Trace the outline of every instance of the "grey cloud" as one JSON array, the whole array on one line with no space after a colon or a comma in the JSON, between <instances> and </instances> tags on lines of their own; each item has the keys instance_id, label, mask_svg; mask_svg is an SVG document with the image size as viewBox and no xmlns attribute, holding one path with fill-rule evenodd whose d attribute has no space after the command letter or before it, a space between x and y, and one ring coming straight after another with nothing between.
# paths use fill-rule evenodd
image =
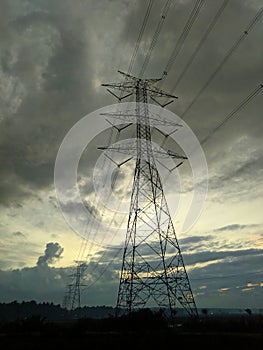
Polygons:
<instances>
[{"instance_id":1,"label":"grey cloud","mask_svg":"<svg viewBox=\"0 0 263 350\"><path fill-rule=\"evenodd\" d=\"M14 6L9 2L4 3L6 36L1 58L3 75L9 84L13 84L13 96L7 94L2 106L16 100L16 106L4 108L4 119L1 125L3 132L1 140L2 159L6 164L1 177L7 179L11 173L14 180L14 186L2 181L3 192L2 203L15 202L16 196L22 201L38 189L52 185L54 161L59 144L70 127L85 114L102 104L102 100L106 103L116 102L106 96L103 89L95 91L91 81L96 77L106 81L114 75L116 57L110 70L105 57L114 58L113 54L122 51L124 42L128 43L132 49L136 40L146 4L138 1L132 11L129 3L102 2L98 3L68 2L57 2L30 1L26 8L23 2ZM225 22L220 21L206 44L198 62L200 68L194 71L189 70L187 89L183 86L179 89L180 99L179 104L171 108L175 111L179 110L192 92L200 85L203 71L200 67L207 67L207 61L214 62L224 54L223 47L218 48L218 42L227 46L226 40L222 41L224 31L231 34L230 42L256 10L257 4L230 4L225 11ZM226 79L229 72L246 74L244 81L253 80L258 74L258 55L249 56L250 69L243 69L247 65L246 55L254 50L247 50L245 45L241 51L238 62L226 67L226 73L216 86L209 90L209 100L196 109L198 114L188 120L198 134L209 129L208 123L213 125L220 113L211 113L207 105L215 107L215 101L220 108L233 101L225 91L225 87L231 88L239 96L239 90L244 88L238 79L231 79L231 84ZM173 6L165 21L165 25L153 54L149 71L162 73L163 62L166 62L192 6L190 2L179 2ZM208 4L202 10L193 30L167 80L169 87L186 56L197 42L203 30L203 25L215 11L218 5ZM137 64L141 63L159 18L160 5L156 2L139 51ZM103 37L96 41L96 48L93 41L101 31L108 35L111 26L117 50L112 50L113 41L105 45ZM116 8L120 17L118 28L110 21ZM248 39L248 43L253 47L258 35L256 30ZM99 57L92 56L98 45L104 48L104 53ZM124 71L129 62L126 50L124 56L120 58ZM253 119L250 126L244 125L247 132L258 130ZM100 20L100 29L97 34L94 26L98 16ZM208 116L205 127L201 129L202 116ZM237 128L230 127L229 133L235 133ZM217 99L212 101L211 94L216 94ZM258 113L252 115L259 123ZM233 15L236 21L234 29L232 23ZM241 14L237 19L236 13ZM238 129L242 130L242 123Z\"/></svg>"},{"instance_id":2,"label":"grey cloud","mask_svg":"<svg viewBox=\"0 0 263 350\"><path fill-rule=\"evenodd\" d=\"M74 282L75 267L71 266L63 268L57 268L46 265L55 259L61 258L61 248L58 244L52 243L48 243L45 251L45 255L40 257L38 261L37 266L33 267L13 270L0 271L0 297L2 302L16 300L20 301L25 300L35 300L39 302L50 301L57 303L61 303L68 284ZM114 305L118 282L118 274L113 266L106 260L96 261L95 259L85 266L85 275L82 282L82 292L81 299L84 304L91 305Z\"/></svg>"},{"instance_id":3,"label":"grey cloud","mask_svg":"<svg viewBox=\"0 0 263 350\"><path fill-rule=\"evenodd\" d=\"M117 102L102 89L95 89L93 82L94 78L105 82L116 81L120 79L115 71L119 68L127 70L145 11L146 2L136 1L132 12L129 2L117 1L84 2L80 1L17 1L1 1L0 22L1 52L0 75L3 86L0 99L0 116L1 122L0 141L0 163L1 203L5 205L21 205L30 197L37 196L39 189L50 189L53 185L53 170L56 153L65 134L76 121L89 112L104 105ZM209 189L216 200L232 196L236 201L262 195L258 186L262 177L262 100L260 94L251 104L238 113L238 119L232 120L205 145L211 179ZM214 126L259 83L262 71L262 51L258 44L262 36L262 27L258 23L199 99L184 117L200 140L207 135ZM179 99L168 108L180 115L185 109L243 31L261 5L260 1L242 2L235 1L228 4L221 19L209 36L193 64L176 90ZM177 1L169 13L153 54L145 76L160 76L178 38L193 5L192 1ZM13 281L17 280L18 293L33 298L32 283L25 292L22 283L43 278L42 290L35 292L43 297L43 290L60 300L64 277L53 280L59 270L46 268L47 276L39 275L39 266L32 269L24 269L9 273L6 292L10 292ZM165 82L164 88L170 91L218 6L218 2L206 2L183 48ZM218 266L227 270L227 265L217 265L216 259L242 259L242 254L249 257L249 251L235 253L225 241L225 252L214 252L185 255L185 260L190 263L213 261L210 268ZM138 72L160 17L160 2L156 1L131 74ZM84 175L86 167L92 167L99 154L95 149L98 142L107 140L111 131L107 131L86 150L89 155L80 165L80 171ZM181 242L186 245L202 243L201 236L195 239L188 238ZM216 248L211 239L206 238L206 248ZM94 289L89 288L89 297L95 299ZM49 263L47 256L43 255L39 262ZM108 293L113 289L101 285ZM89 194L90 188L85 188L83 192ZM245 135L247 140L238 142ZM50 285L44 284L45 276ZM97 291L103 297L103 291ZM257 191L250 190L257 187Z\"/></svg>"},{"instance_id":4,"label":"grey cloud","mask_svg":"<svg viewBox=\"0 0 263 350\"><path fill-rule=\"evenodd\" d=\"M49 264L51 264L55 262L56 260L60 259L64 249L56 242L56 243L51 242L46 244L44 255L39 257L37 262L37 266L41 267L39 266L45 267Z\"/></svg>"},{"instance_id":5,"label":"grey cloud","mask_svg":"<svg viewBox=\"0 0 263 350\"><path fill-rule=\"evenodd\" d=\"M234 198L243 199L250 197L251 182L256 185L262 176L262 145L260 132L262 124L260 99L258 96L248 107L237 114L238 120L228 122L204 147L208 157L208 164L211 175L209 190L215 190L215 200L218 200L218 191L228 194ZM261 83L258 79L261 74L262 51L256 49L262 29L259 22L251 32L243 41L239 48L226 63L221 71L200 97L199 101L193 107L186 116L186 121L201 140L252 90ZM177 89L178 99L170 108L180 115L185 109L199 90L223 59L231 47L240 36L261 5L259 1L254 3L229 3L226 7L221 18L210 34L184 79ZM165 21L165 29L160 36L153 59L152 73L160 72L173 48L190 11L192 5L188 2L183 2L173 5ZM168 76L166 83L170 88L183 68L187 59L197 44L204 30L203 23L210 23L212 16L221 4L207 3L200 12L200 17L194 25L193 29L174 65L172 71ZM159 19L159 8L152 7L153 14L145 34L146 38L142 46L144 51ZM247 148L231 150L231 146L242 136L252 136L247 143ZM146 3L139 3L135 9L136 13L136 19L133 23L138 28ZM130 34L130 41L135 43L137 32L133 30ZM239 156L247 155L251 154L251 159L241 158L239 163L233 160ZM138 63L140 67L144 56L142 51ZM258 150L258 154L252 154L251 147ZM166 57L162 58L161 48ZM134 12L130 16L131 23ZM245 85L239 81L246 81ZM226 42L224 34L228 37ZM260 191L257 195L262 195ZM235 19L233 27L233 18Z\"/></svg>"},{"instance_id":6,"label":"grey cloud","mask_svg":"<svg viewBox=\"0 0 263 350\"><path fill-rule=\"evenodd\" d=\"M262 193L261 187L257 185L260 183L262 176L262 169L263 161L261 147L254 139L247 137L243 137L233 143L231 146L227 146L220 156L221 158L221 163L216 164L212 167L210 167L210 174L209 187L211 199L219 202L227 199L232 201L249 200L261 197ZM253 187L257 188L257 191L250 191Z\"/></svg>"},{"instance_id":7,"label":"grey cloud","mask_svg":"<svg viewBox=\"0 0 263 350\"><path fill-rule=\"evenodd\" d=\"M196 236L184 238L179 240L179 243L182 248L183 252L188 253L204 253L204 254L215 251L233 251L237 250L240 251L248 249L252 247L260 246L261 242L259 236L261 225L257 225L253 224L247 225L233 224L215 228L212 232L216 234L204 236ZM258 238L252 242L250 239L250 234L256 234ZM247 236L243 235L242 239L236 239L236 235L241 233L247 234Z\"/></svg>"},{"instance_id":8,"label":"grey cloud","mask_svg":"<svg viewBox=\"0 0 263 350\"><path fill-rule=\"evenodd\" d=\"M261 303L260 290L259 283L262 282L258 273L261 265L263 251L259 249L251 249L237 252L235 251L215 252L199 254L193 254L185 256L186 263L189 264L199 262L210 262L212 263L204 267L196 267L189 272L190 279L194 293L197 294L196 299L198 306L210 307L217 306L231 306L231 303L237 307L248 305L258 308ZM0 271L1 297L2 301L23 300L51 301L61 303L65 290L67 284L72 282L70 276L75 271L73 267L63 268L52 268L48 266L44 269L39 266L31 268L25 268L16 270ZM82 295L82 302L91 305L115 305L115 299L119 280L117 271L120 269L121 265L120 257L122 252L112 248L107 248L104 255L104 249L88 263L85 268L85 279L83 280ZM242 290L247 288L247 283L254 283L258 285L248 292L252 299L245 297ZM231 288L227 291L219 291L219 288ZM198 289L205 284L206 289ZM198 295L199 291L204 294Z\"/></svg>"},{"instance_id":9,"label":"grey cloud","mask_svg":"<svg viewBox=\"0 0 263 350\"><path fill-rule=\"evenodd\" d=\"M9 173L15 178L12 187L2 181L3 191L2 202L7 203L11 194L11 200L21 193L21 201L32 194L32 190L50 185L53 181L53 172L55 157L58 146L66 132L73 123L87 112L91 107L86 104L92 94L91 83L82 72L85 66L89 71L88 48L88 42L84 42L81 33L85 32L83 22L69 17L65 18L51 11L35 10L8 23L8 27L13 35L3 48L2 69L7 79L15 79L23 85L24 94L21 98L21 102L15 113L6 112L1 123L2 136L1 141L2 152L1 157L6 166L1 170L2 178L7 178ZM35 8L32 2L28 8Z\"/></svg>"},{"instance_id":10,"label":"grey cloud","mask_svg":"<svg viewBox=\"0 0 263 350\"><path fill-rule=\"evenodd\" d=\"M261 225L250 224L248 225L232 224L230 225L223 226L215 229L214 228L214 232L232 231L236 231L246 229L256 228L260 228Z\"/></svg>"},{"instance_id":11,"label":"grey cloud","mask_svg":"<svg viewBox=\"0 0 263 350\"><path fill-rule=\"evenodd\" d=\"M190 244L194 243L195 245L195 243L206 242L211 240L215 237L211 235L207 235L209 236L195 236L184 238L180 240L180 244Z\"/></svg>"},{"instance_id":12,"label":"grey cloud","mask_svg":"<svg viewBox=\"0 0 263 350\"><path fill-rule=\"evenodd\" d=\"M26 235L23 233L19 231L15 231L17 232L13 232L13 236L22 238L26 238Z\"/></svg>"},{"instance_id":13,"label":"grey cloud","mask_svg":"<svg viewBox=\"0 0 263 350\"><path fill-rule=\"evenodd\" d=\"M258 308L261 304L260 300L261 296L262 271L260 268L263 254L263 250L254 250L250 249L241 251L237 254L227 250L223 255L217 254L212 257L211 263L203 267L199 267L198 265L189 271L189 276L193 290L196 295L196 302L199 307L210 305L216 307L240 307L248 306Z\"/></svg>"},{"instance_id":14,"label":"grey cloud","mask_svg":"<svg viewBox=\"0 0 263 350\"><path fill-rule=\"evenodd\" d=\"M241 250L234 250L216 251L200 252L188 254L184 254L184 256L186 264L192 264L208 262L219 260L235 258L242 257L242 259L245 259L245 257L262 256L263 252L263 250L259 249L245 249Z\"/></svg>"},{"instance_id":15,"label":"grey cloud","mask_svg":"<svg viewBox=\"0 0 263 350\"><path fill-rule=\"evenodd\" d=\"M262 250L247 250L242 254L232 254L230 251L229 255L221 259L213 261L209 264L201 268L197 266L190 270L189 275L194 284L197 285L196 283L208 285L208 287L234 287L241 286L245 287L247 283L255 283L259 284L262 283L262 272L260 268L262 259Z\"/></svg>"},{"instance_id":16,"label":"grey cloud","mask_svg":"<svg viewBox=\"0 0 263 350\"><path fill-rule=\"evenodd\" d=\"M249 182L249 179L255 172L257 177L260 177L262 174L263 159L262 155L260 151L248 153L248 150L242 157L241 153L238 158L233 158L234 167L228 166L224 168L225 174L221 176L217 179L215 183L213 183L213 178L211 185L213 187L217 185L219 188L219 183L224 183L228 181L239 179L246 183Z\"/></svg>"},{"instance_id":17,"label":"grey cloud","mask_svg":"<svg viewBox=\"0 0 263 350\"><path fill-rule=\"evenodd\" d=\"M76 204L74 201L70 200L65 203L63 203L63 207L62 208L64 213L71 215L74 217L75 216L81 221L82 221L85 225L88 218L88 214L86 215L80 216L79 213L83 212L80 210L84 204L84 206L88 212L98 220L100 220L101 217L99 208L95 206L92 202L88 200L84 200L82 205L82 203L80 203Z\"/></svg>"},{"instance_id":18,"label":"grey cloud","mask_svg":"<svg viewBox=\"0 0 263 350\"><path fill-rule=\"evenodd\" d=\"M260 265L258 260L262 259L263 251L262 249L253 249L248 249L233 250L227 249L220 251L215 250L213 251L193 252L183 253L184 262L188 266L193 265L190 274L196 277L196 275L206 277L210 277L211 275L210 271L216 271L220 275L225 274L226 270L230 274L240 272L242 275L243 267L251 262L251 264L245 272L258 271ZM92 260L92 265L88 264L87 271L92 271L98 262L103 266L108 265L110 270L118 270L121 266L121 259L123 251L122 249L106 248L100 251ZM146 245L142 253L149 254L148 259L150 264L154 265L155 261L151 261L151 251ZM210 263L206 266L202 268L197 265L201 263ZM220 269L221 263L223 267L228 265L232 268L226 269L228 268Z\"/></svg>"},{"instance_id":19,"label":"grey cloud","mask_svg":"<svg viewBox=\"0 0 263 350\"><path fill-rule=\"evenodd\" d=\"M48 267L44 269L39 266L36 267L19 269L15 270L10 270L4 271L0 270L1 300L6 302L14 300L22 301L25 300L48 301L52 301L57 303L61 303L64 295L66 285L69 277L70 269L66 268L57 269Z\"/></svg>"},{"instance_id":20,"label":"grey cloud","mask_svg":"<svg viewBox=\"0 0 263 350\"><path fill-rule=\"evenodd\" d=\"M250 227L250 225L245 225L233 224L231 225L223 226L215 229L214 232L230 231L234 231L241 230L247 227Z\"/></svg>"}]
</instances>

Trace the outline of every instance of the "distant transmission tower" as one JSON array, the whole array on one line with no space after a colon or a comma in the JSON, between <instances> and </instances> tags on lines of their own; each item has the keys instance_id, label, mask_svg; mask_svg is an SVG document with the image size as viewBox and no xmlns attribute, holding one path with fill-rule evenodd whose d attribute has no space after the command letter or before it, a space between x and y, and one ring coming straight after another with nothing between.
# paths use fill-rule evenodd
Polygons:
<instances>
[{"instance_id":1,"label":"distant transmission tower","mask_svg":"<svg viewBox=\"0 0 263 350\"><path fill-rule=\"evenodd\" d=\"M121 271L116 309L117 315L123 312L130 312L140 308L156 306L170 310L171 318L176 314L178 302L191 317L199 317L193 295L174 227L169 211L155 159L151 141L151 130L149 112L147 103L149 97L162 106L166 105L172 101L162 105L156 99L163 97L173 99L177 97L167 93L155 86L160 79L141 79L119 71L126 79L121 83L101 84L107 87L121 92L121 96L126 93L125 97L119 97L109 89L107 90L120 100L135 93L136 99L136 164L134 175L126 237ZM182 156L175 155L179 158L187 158ZM115 117L119 115L116 111Z\"/></svg>"},{"instance_id":2,"label":"distant transmission tower","mask_svg":"<svg viewBox=\"0 0 263 350\"><path fill-rule=\"evenodd\" d=\"M86 264L84 261L76 261L76 265L74 274L70 277L73 277L73 282L67 285L67 289L63 300L62 306L67 309L72 310L81 306L81 291L80 287L83 286L82 281Z\"/></svg>"}]
</instances>

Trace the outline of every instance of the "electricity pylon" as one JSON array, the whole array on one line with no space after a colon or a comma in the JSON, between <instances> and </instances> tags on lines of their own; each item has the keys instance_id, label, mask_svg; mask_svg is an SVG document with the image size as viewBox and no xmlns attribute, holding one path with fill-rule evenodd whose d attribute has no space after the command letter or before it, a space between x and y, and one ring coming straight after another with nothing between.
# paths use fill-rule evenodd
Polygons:
<instances>
[{"instance_id":1,"label":"electricity pylon","mask_svg":"<svg viewBox=\"0 0 263 350\"><path fill-rule=\"evenodd\" d=\"M82 281L84 273L85 268L86 270L86 265L85 261L78 261L75 261L76 263L75 273L70 277L73 277L73 282L67 285L67 290L64 296L62 306L67 309L72 310L76 308L80 308L81 304L81 292L80 287L83 286Z\"/></svg>"},{"instance_id":2,"label":"electricity pylon","mask_svg":"<svg viewBox=\"0 0 263 350\"><path fill-rule=\"evenodd\" d=\"M161 79L141 79L119 71L125 78L124 82L120 83L102 84L102 86L121 91L121 95L126 94L123 98L108 89L119 100L133 94L136 96L136 160L127 229L123 255L116 309L117 316L124 311L128 313L147 306L156 306L170 310L171 318L176 314L178 303L185 309L189 316L198 317L197 309L172 220L164 193L160 176L156 164L151 139L151 126L148 105L148 97L164 107L157 99L161 97L173 99L177 96L170 95L154 85ZM179 155L172 155L178 158L187 158ZM120 118L120 114L116 112L115 116ZM126 118L124 113L121 118ZM127 122L130 122L129 116Z\"/></svg>"}]
</instances>

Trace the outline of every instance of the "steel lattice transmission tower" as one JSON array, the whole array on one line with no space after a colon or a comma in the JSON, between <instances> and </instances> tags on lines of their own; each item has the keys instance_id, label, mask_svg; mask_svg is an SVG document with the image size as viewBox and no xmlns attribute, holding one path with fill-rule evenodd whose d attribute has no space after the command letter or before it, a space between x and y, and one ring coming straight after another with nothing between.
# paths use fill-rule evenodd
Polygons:
<instances>
[{"instance_id":1,"label":"steel lattice transmission tower","mask_svg":"<svg viewBox=\"0 0 263 350\"><path fill-rule=\"evenodd\" d=\"M135 93L136 99L136 165L134 175L127 229L119 286L116 310L118 316L122 311L130 312L146 306L156 306L170 310L170 315L174 317L179 303L191 317L199 317L193 295L174 227L164 193L160 176L157 168L151 141L151 129L148 105L148 97L153 98L157 102L156 98L163 97L173 99L177 97L166 93L154 85L161 79L141 79L119 71L126 79L121 83L101 84L105 86L120 91L122 96L126 93L125 97L119 97L108 89L108 90L120 100Z\"/></svg>"},{"instance_id":2,"label":"steel lattice transmission tower","mask_svg":"<svg viewBox=\"0 0 263 350\"><path fill-rule=\"evenodd\" d=\"M77 260L74 274L70 276L74 279L73 280L70 284L67 285L67 289L63 300L62 306L67 309L72 310L76 308L80 308L81 304L81 292L80 287L83 286L82 281L86 267L86 265L85 261L81 261Z\"/></svg>"}]
</instances>

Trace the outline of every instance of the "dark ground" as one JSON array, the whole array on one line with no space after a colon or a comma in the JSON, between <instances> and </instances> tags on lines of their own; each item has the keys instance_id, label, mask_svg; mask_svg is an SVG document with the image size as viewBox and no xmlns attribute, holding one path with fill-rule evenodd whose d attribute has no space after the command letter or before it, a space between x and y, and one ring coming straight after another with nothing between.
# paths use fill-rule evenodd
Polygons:
<instances>
[{"instance_id":1,"label":"dark ground","mask_svg":"<svg viewBox=\"0 0 263 350\"><path fill-rule=\"evenodd\" d=\"M93 349L162 349L170 345L172 349L180 348L185 349L233 349L263 349L263 339L262 334L240 333L214 333L210 332L200 333L192 332L188 333L180 332L158 332L134 333L130 332L116 333L90 333L80 336L58 335L52 335L48 336L34 333L32 334L11 336L11 335L1 337L1 349L36 349L41 346L41 348L79 349L78 347Z\"/></svg>"},{"instance_id":2,"label":"dark ground","mask_svg":"<svg viewBox=\"0 0 263 350\"><path fill-rule=\"evenodd\" d=\"M132 315L116 319L112 316L102 319L86 318L75 320L49 321L38 314L25 319L20 319L10 322L1 322L0 327L0 340L1 348L6 350L13 349L32 349L43 348L78 349L78 347L90 349L163 349L169 345L172 349L217 349L223 350L234 349L263 350L263 315L247 315L240 317L204 317L197 321L191 321L185 318L177 318L172 325L161 313L153 313L149 310L143 310Z\"/></svg>"}]
</instances>

